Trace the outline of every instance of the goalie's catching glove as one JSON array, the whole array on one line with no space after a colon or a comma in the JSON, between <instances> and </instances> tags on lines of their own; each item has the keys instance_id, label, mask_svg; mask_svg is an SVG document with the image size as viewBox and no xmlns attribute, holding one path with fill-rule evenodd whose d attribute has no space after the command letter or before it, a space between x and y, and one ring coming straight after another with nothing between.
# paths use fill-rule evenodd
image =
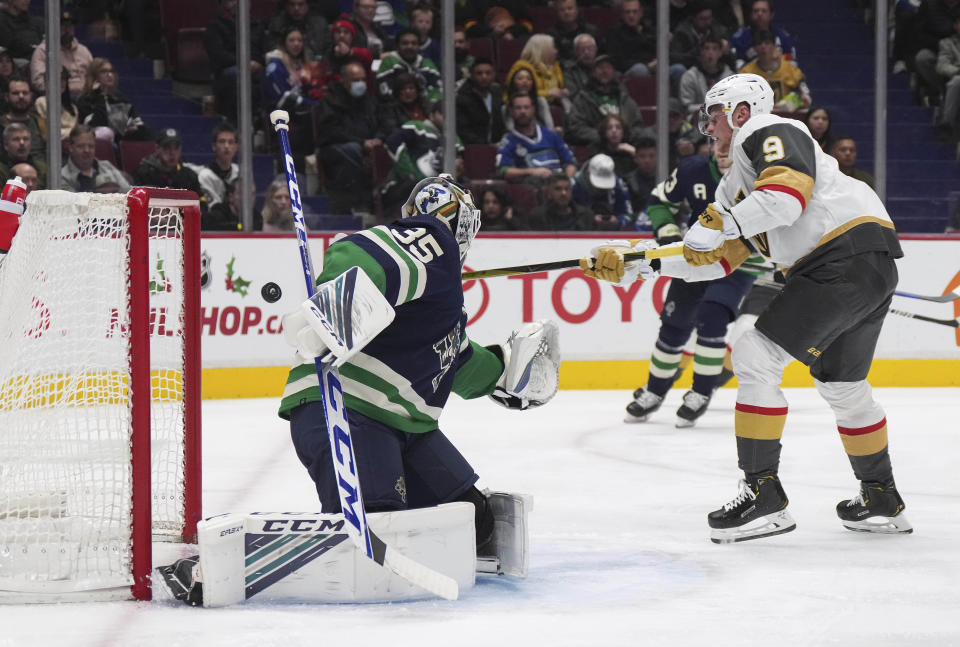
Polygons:
<instances>
[{"instance_id":1,"label":"goalie's catching glove","mask_svg":"<svg viewBox=\"0 0 960 647\"><path fill-rule=\"evenodd\" d=\"M719 260L722 256L722 248L725 240L739 238L740 231L732 215L717 203L710 203L700 215L697 222L693 224L684 237L684 245L683 254L686 261L691 265L698 266L711 264Z\"/></svg>"},{"instance_id":2,"label":"goalie's catching glove","mask_svg":"<svg viewBox=\"0 0 960 647\"><path fill-rule=\"evenodd\" d=\"M581 268L586 276L619 284L628 284L638 280L645 280L656 278L658 272L653 268L651 260L641 259L624 262L623 254L644 251L658 247L652 240L633 239L635 240L618 240L608 241L602 245L591 250L589 257L581 258L579 262Z\"/></svg>"},{"instance_id":3,"label":"goalie's catching glove","mask_svg":"<svg viewBox=\"0 0 960 647\"><path fill-rule=\"evenodd\" d=\"M504 407L521 410L539 406L550 400L558 391L560 360L558 324L548 319L527 324L512 333L505 344L488 348L502 358L504 365L504 370L494 392L489 397Z\"/></svg>"}]
</instances>

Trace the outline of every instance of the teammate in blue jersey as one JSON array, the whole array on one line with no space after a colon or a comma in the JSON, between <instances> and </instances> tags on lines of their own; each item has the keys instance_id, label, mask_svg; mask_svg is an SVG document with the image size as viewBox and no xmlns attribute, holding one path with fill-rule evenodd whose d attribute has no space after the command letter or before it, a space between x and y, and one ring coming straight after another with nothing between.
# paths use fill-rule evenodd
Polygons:
<instances>
[{"instance_id":1,"label":"teammate in blue jersey","mask_svg":"<svg viewBox=\"0 0 960 647\"><path fill-rule=\"evenodd\" d=\"M651 358L647 385L633 391L634 400L627 405L626 422L643 422L660 407L667 392L682 371L683 349L695 328L697 335L693 359L694 373L692 388L683 395L683 403L677 411L676 427L690 427L705 413L714 390L733 375L728 369L724 369L727 327L737 316L740 303L753 284L754 276L741 269L714 281L689 282L679 279L672 279L661 314L661 325ZM722 173L716 156L696 155L682 159L667 181L654 188L647 210L657 244L664 245L682 240L681 231L675 220L683 204L690 208L690 225L713 199Z\"/></svg>"},{"instance_id":2,"label":"teammate in blue jersey","mask_svg":"<svg viewBox=\"0 0 960 647\"><path fill-rule=\"evenodd\" d=\"M416 184L399 220L352 234L329 246L317 284L322 285L353 267L359 267L371 280L394 313L393 321L339 368L364 501L369 512L427 507L454 501L469 501L475 505L478 554L483 554L494 530L493 516L484 494L475 487L477 473L438 427L438 419L451 392L468 399L487 395L508 408L524 409L545 403L557 391L559 362L557 327L553 322L534 322L515 332L506 344L483 347L467 338L461 270L465 255L481 223L470 193L447 177L429 177ZM295 312L284 319L284 333L303 360L289 374L279 413L289 421L296 453L315 482L324 513L341 511L331 458L323 405L313 358L326 352Z\"/></svg>"}]
</instances>

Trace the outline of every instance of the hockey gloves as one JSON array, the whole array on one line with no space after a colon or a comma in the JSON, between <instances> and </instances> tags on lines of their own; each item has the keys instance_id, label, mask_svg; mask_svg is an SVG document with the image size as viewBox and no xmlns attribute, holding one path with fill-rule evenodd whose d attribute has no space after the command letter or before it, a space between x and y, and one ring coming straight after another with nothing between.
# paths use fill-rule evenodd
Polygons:
<instances>
[{"instance_id":1,"label":"hockey gloves","mask_svg":"<svg viewBox=\"0 0 960 647\"><path fill-rule=\"evenodd\" d=\"M740 234L739 229L732 215L717 203L713 203L708 206L685 235L683 254L686 261L693 266L709 265L720 260L723 256L722 249L723 244L726 240L738 238Z\"/></svg>"},{"instance_id":2,"label":"hockey gloves","mask_svg":"<svg viewBox=\"0 0 960 647\"><path fill-rule=\"evenodd\" d=\"M683 239L680 228L674 223L668 223L660 227L655 231L654 235L657 245L662 246L682 241Z\"/></svg>"},{"instance_id":3,"label":"hockey gloves","mask_svg":"<svg viewBox=\"0 0 960 647\"><path fill-rule=\"evenodd\" d=\"M638 280L646 280L657 277L657 271L651 266L651 261L643 259L624 261L623 253L646 251L658 247L654 241L635 239L633 240L613 240L591 250L590 256L579 259L580 266L586 276L614 283L628 284Z\"/></svg>"}]
</instances>

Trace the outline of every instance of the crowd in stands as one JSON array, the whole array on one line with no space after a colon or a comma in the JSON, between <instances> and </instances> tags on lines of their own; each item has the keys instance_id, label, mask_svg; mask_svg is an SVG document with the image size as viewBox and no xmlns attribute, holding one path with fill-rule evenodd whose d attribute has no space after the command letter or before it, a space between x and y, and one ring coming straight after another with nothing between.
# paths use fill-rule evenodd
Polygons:
<instances>
[{"instance_id":1,"label":"crowd in stands","mask_svg":"<svg viewBox=\"0 0 960 647\"><path fill-rule=\"evenodd\" d=\"M455 88L445 88L441 80L439 0L276 0L275 12L265 22L251 21L250 61L236 60L237 0L217 0L217 13L202 33L216 110L225 120L211 132L212 163L197 165L183 159L181 134L163 123L147 124L127 98L111 60L96 58L77 38L73 13L61 14L61 135L64 158L62 186L73 191L123 191L133 184L190 188L203 196L205 229L242 230L236 158L238 150L236 81L239 73L251 73L255 128L264 131L267 113L280 107L291 114L290 137L297 171L318 174L317 186L329 198L330 212L391 221L414 183L443 169L443 94L456 92L458 176L473 187L486 230L640 230L649 226L643 209L656 182L655 73L665 65L670 79L668 156L671 169L682 157L711 154L709 143L696 127L698 110L709 87L737 71L759 74L769 81L775 93L775 111L802 119L824 150L835 156L842 171L872 185L872 177L856 167L856 141L842 133L832 133L829 108L816 105L802 70L803 56L785 24L778 23L773 0L677 0L670 3L669 61L658 61L654 0L458 0L455 4ZM46 44L43 19L29 12L30 0L7 0L0 10L0 123L3 127L0 182L14 173L42 188L53 169L46 169ZM937 107L936 120L945 138L960 138L960 0L914 0L896 3L895 71L910 71L921 100ZM282 182L266 186L254 229L288 230L292 227ZM156 142L156 149L129 175L98 153L128 141Z\"/></svg>"}]
</instances>

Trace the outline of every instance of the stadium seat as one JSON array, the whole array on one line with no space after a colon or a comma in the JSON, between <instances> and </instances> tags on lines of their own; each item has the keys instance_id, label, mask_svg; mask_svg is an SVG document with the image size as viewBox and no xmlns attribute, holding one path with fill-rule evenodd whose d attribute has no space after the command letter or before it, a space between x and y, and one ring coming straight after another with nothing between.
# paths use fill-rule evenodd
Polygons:
<instances>
[{"instance_id":1,"label":"stadium seat","mask_svg":"<svg viewBox=\"0 0 960 647\"><path fill-rule=\"evenodd\" d=\"M505 80L507 74L512 66L519 58L527 40L513 39L509 40L505 39L500 39L497 43L496 48L497 78L501 80Z\"/></svg>"},{"instance_id":2,"label":"stadium seat","mask_svg":"<svg viewBox=\"0 0 960 647\"><path fill-rule=\"evenodd\" d=\"M123 170L131 174L135 172L143 158L153 153L156 148L156 143L152 141L121 141L119 145L120 153L120 159Z\"/></svg>"},{"instance_id":3,"label":"stadium seat","mask_svg":"<svg viewBox=\"0 0 960 647\"><path fill-rule=\"evenodd\" d=\"M508 192L514 204L514 207L517 213L522 216L528 216L538 205L537 189L532 185L524 183L510 184L507 186Z\"/></svg>"},{"instance_id":4,"label":"stadium seat","mask_svg":"<svg viewBox=\"0 0 960 647\"><path fill-rule=\"evenodd\" d=\"M277 0L250 0L250 14L251 18L258 21L265 27L269 21L277 12L279 4Z\"/></svg>"},{"instance_id":5,"label":"stadium seat","mask_svg":"<svg viewBox=\"0 0 960 647\"><path fill-rule=\"evenodd\" d=\"M563 129L565 126L565 113L562 106L554 105L550 105L550 111L554 124L554 129Z\"/></svg>"},{"instance_id":6,"label":"stadium seat","mask_svg":"<svg viewBox=\"0 0 960 647\"><path fill-rule=\"evenodd\" d=\"M554 8L546 6L533 6L527 8L531 21L533 29L533 33L544 33L552 27L557 22L556 12Z\"/></svg>"},{"instance_id":7,"label":"stadium seat","mask_svg":"<svg viewBox=\"0 0 960 647\"><path fill-rule=\"evenodd\" d=\"M468 39L468 44L469 54L475 58L486 58L494 62L495 57L493 41L489 38L472 38Z\"/></svg>"},{"instance_id":8,"label":"stadium seat","mask_svg":"<svg viewBox=\"0 0 960 647\"><path fill-rule=\"evenodd\" d=\"M112 144L108 141L101 139L95 139L95 159L109 162L115 166L117 166L117 158Z\"/></svg>"},{"instance_id":9,"label":"stadium seat","mask_svg":"<svg viewBox=\"0 0 960 647\"><path fill-rule=\"evenodd\" d=\"M179 81L191 83L207 83L211 81L212 73L208 56L203 43L205 28L190 27L179 29L176 36L174 69L172 74L173 78Z\"/></svg>"},{"instance_id":10,"label":"stadium seat","mask_svg":"<svg viewBox=\"0 0 960 647\"><path fill-rule=\"evenodd\" d=\"M378 186L386 180L389 172L393 165L393 161L390 157L386 149L383 145L378 145L371 150L370 157L372 172L373 186Z\"/></svg>"},{"instance_id":11,"label":"stadium seat","mask_svg":"<svg viewBox=\"0 0 960 647\"><path fill-rule=\"evenodd\" d=\"M620 15L616 9L605 7L594 6L590 7L583 7L581 10L581 15L586 22L593 25L598 28L599 32L602 34L606 32L618 22Z\"/></svg>"},{"instance_id":12,"label":"stadium seat","mask_svg":"<svg viewBox=\"0 0 960 647\"><path fill-rule=\"evenodd\" d=\"M495 161L497 149L497 145L477 144L471 144L464 147L463 159L464 163L464 171L467 177L473 180L486 180L493 176L495 169Z\"/></svg>"},{"instance_id":13,"label":"stadium seat","mask_svg":"<svg viewBox=\"0 0 960 647\"><path fill-rule=\"evenodd\" d=\"M627 77L622 80L630 95L638 105L642 107L655 105L657 96L655 75L647 77Z\"/></svg>"},{"instance_id":14,"label":"stadium seat","mask_svg":"<svg viewBox=\"0 0 960 647\"><path fill-rule=\"evenodd\" d=\"M219 3L209 2L197 2L193 0L165 0L159 3L162 33L164 38L167 61L167 65L174 69L177 61L177 42L178 32L184 28L203 28L215 17Z\"/></svg>"},{"instance_id":15,"label":"stadium seat","mask_svg":"<svg viewBox=\"0 0 960 647\"><path fill-rule=\"evenodd\" d=\"M578 165L584 164L592 156L591 149L587 146L570 146L570 149L577 161Z\"/></svg>"}]
</instances>

